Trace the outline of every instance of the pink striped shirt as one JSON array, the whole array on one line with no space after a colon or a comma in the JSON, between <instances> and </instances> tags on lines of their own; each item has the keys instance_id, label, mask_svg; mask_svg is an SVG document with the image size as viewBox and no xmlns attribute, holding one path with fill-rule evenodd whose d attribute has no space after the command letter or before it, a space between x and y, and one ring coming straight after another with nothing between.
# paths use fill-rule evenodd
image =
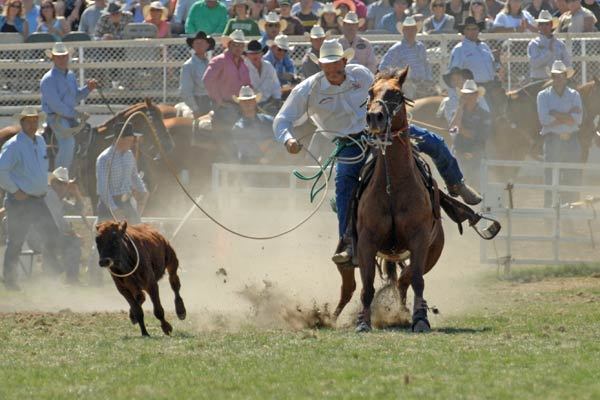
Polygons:
<instances>
[{"instance_id":1,"label":"pink striped shirt","mask_svg":"<svg viewBox=\"0 0 600 400\"><path fill-rule=\"evenodd\" d=\"M217 103L224 101L231 102L233 95L238 95L241 87L245 85L251 85L249 70L244 62L241 58L238 66L235 65L232 55L228 50L223 53L211 59L203 77L204 84L207 92L210 98Z\"/></svg>"}]
</instances>

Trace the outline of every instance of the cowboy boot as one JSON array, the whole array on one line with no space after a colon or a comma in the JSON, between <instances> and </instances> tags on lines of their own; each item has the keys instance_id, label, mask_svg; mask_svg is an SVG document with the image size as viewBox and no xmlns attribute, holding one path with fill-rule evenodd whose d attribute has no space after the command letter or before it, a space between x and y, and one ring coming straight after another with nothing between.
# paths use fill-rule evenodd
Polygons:
<instances>
[{"instance_id":1,"label":"cowboy boot","mask_svg":"<svg viewBox=\"0 0 600 400\"><path fill-rule=\"evenodd\" d=\"M465 203L469 205L475 205L479 204L482 200L481 195L474 189L467 185L463 181L453 185L449 185L448 188L449 194L453 197L460 196Z\"/></svg>"}]
</instances>

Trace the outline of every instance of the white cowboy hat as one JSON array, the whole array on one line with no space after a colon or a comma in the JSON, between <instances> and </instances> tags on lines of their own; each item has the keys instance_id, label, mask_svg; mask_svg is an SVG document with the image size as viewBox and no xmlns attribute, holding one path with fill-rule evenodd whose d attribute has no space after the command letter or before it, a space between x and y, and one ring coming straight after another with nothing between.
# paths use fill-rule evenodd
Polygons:
<instances>
[{"instance_id":1,"label":"white cowboy hat","mask_svg":"<svg viewBox=\"0 0 600 400\"><path fill-rule=\"evenodd\" d=\"M246 0L234 0L231 2L231 6L232 8L238 5L244 5L248 6L248 1Z\"/></svg>"},{"instance_id":2,"label":"white cowboy hat","mask_svg":"<svg viewBox=\"0 0 600 400\"><path fill-rule=\"evenodd\" d=\"M396 28L399 33L403 33L402 32L403 27L416 27L418 33L421 29L422 25L422 21L416 21L414 17L412 16L407 16L404 20L403 22L399 22L396 24Z\"/></svg>"},{"instance_id":3,"label":"white cowboy hat","mask_svg":"<svg viewBox=\"0 0 600 400\"><path fill-rule=\"evenodd\" d=\"M288 36L284 34L280 34L276 36L274 40L268 40L266 45L270 47L274 45L282 49L292 52L295 48L292 46L290 46Z\"/></svg>"},{"instance_id":4,"label":"white cowboy hat","mask_svg":"<svg viewBox=\"0 0 600 400\"><path fill-rule=\"evenodd\" d=\"M479 93L478 94L478 96L481 97L485 95L485 88L483 87L478 87L478 86L474 80L466 80L464 83L462 89L461 87L460 93L465 94Z\"/></svg>"},{"instance_id":5,"label":"white cowboy hat","mask_svg":"<svg viewBox=\"0 0 600 400\"><path fill-rule=\"evenodd\" d=\"M232 97L234 101L234 102L239 103L240 101L256 99L256 103L260 102L261 97L261 93L255 93L251 86L242 86L240 89L239 96L237 96L233 95Z\"/></svg>"},{"instance_id":6,"label":"white cowboy hat","mask_svg":"<svg viewBox=\"0 0 600 400\"><path fill-rule=\"evenodd\" d=\"M339 9L334 7L333 3L325 3L319 10L317 13L317 16L320 17L324 14L327 13L332 13L336 14L336 16L340 14L342 12Z\"/></svg>"},{"instance_id":7,"label":"white cowboy hat","mask_svg":"<svg viewBox=\"0 0 600 400\"><path fill-rule=\"evenodd\" d=\"M571 78L575 73L574 69L566 66L563 61L559 60L555 60L552 65L550 72L552 74L566 74L567 78Z\"/></svg>"},{"instance_id":8,"label":"white cowboy hat","mask_svg":"<svg viewBox=\"0 0 600 400\"><path fill-rule=\"evenodd\" d=\"M328 32L325 32L323 28L319 25L315 25L311 28L310 32L304 32L304 36L308 39L312 39L327 38L330 36Z\"/></svg>"},{"instance_id":9,"label":"white cowboy hat","mask_svg":"<svg viewBox=\"0 0 600 400\"><path fill-rule=\"evenodd\" d=\"M259 29L264 32L267 23L272 24L279 24L280 26L280 31L283 32L287 27L287 21L283 19L282 20L276 12L270 11L264 18L259 21L258 22Z\"/></svg>"},{"instance_id":10,"label":"white cowboy hat","mask_svg":"<svg viewBox=\"0 0 600 400\"><path fill-rule=\"evenodd\" d=\"M58 167L53 171L49 173L48 178L48 182L50 183L53 179L57 179L59 181L63 183L71 183L75 182L75 179L69 179L69 172L67 168L63 167Z\"/></svg>"},{"instance_id":11,"label":"white cowboy hat","mask_svg":"<svg viewBox=\"0 0 600 400\"><path fill-rule=\"evenodd\" d=\"M343 58L347 60L351 60L354 56L354 48L349 48L344 50L342 46L337 39L331 39L329 40L325 40L322 45L320 51L318 59L312 52L308 54L310 58L315 64L321 63L324 64L336 62Z\"/></svg>"},{"instance_id":12,"label":"white cowboy hat","mask_svg":"<svg viewBox=\"0 0 600 400\"><path fill-rule=\"evenodd\" d=\"M25 106L21 111L21 112L14 114L13 117L19 124L23 118L30 117L36 117L38 118L38 122L40 125L42 121L45 117L45 113L41 112L38 108L31 106Z\"/></svg>"},{"instance_id":13,"label":"white cowboy hat","mask_svg":"<svg viewBox=\"0 0 600 400\"><path fill-rule=\"evenodd\" d=\"M339 19L342 23L351 24L358 24L359 28L363 26L365 24L366 20L363 18L359 18L355 11L349 11L343 18L339 17Z\"/></svg>"},{"instance_id":14,"label":"white cowboy hat","mask_svg":"<svg viewBox=\"0 0 600 400\"><path fill-rule=\"evenodd\" d=\"M51 59L54 56L59 56L70 55L73 53L73 49L67 48L67 46L62 42L57 42L53 44L52 49L48 49L44 51L47 57Z\"/></svg>"},{"instance_id":15,"label":"white cowboy hat","mask_svg":"<svg viewBox=\"0 0 600 400\"><path fill-rule=\"evenodd\" d=\"M150 16L150 11L154 9L163 11L162 12L161 21L163 21L167 20L168 16L168 9L162 5L163 4L159 1L153 1L148 5L144 6L143 11L144 20L148 20Z\"/></svg>"},{"instance_id":16,"label":"white cowboy hat","mask_svg":"<svg viewBox=\"0 0 600 400\"><path fill-rule=\"evenodd\" d=\"M559 21L558 18L552 16L550 12L547 10L543 10L539 13L538 18L534 19L536 23L552 23L552 28L555 29L558 25Z\"/></svg>"},{"instance_id":17,"label":"white cowboy hat","mask_svg":"<svg viewBox=\"0 0 600 400\"><path fill-rule=\"evenodd\" d=\"M226 48L231 41L232 41L236 43L241 43L246 44L248 43L242 30L236 29L229 36L225 36L221 37L222 46Z\"/></svg>"}]
</instances>

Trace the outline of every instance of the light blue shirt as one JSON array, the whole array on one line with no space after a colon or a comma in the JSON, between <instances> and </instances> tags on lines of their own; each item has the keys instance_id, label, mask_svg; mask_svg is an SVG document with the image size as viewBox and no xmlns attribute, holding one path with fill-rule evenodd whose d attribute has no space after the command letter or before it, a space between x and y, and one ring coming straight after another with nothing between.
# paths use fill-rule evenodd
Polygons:
<instances>
[{"instance_id":1,"label":"light blue shirt","mask_svg":"<svg viewBox=\"0 0 600 400\"><path fill-rule=\"evenodd\" d=\"M64 72L53 66L42 78L40 82L42 110L47 113L50 121L57 115L61 116L61 124L66 127L71 127L74 125L64 118L74 120L77 115L75 108L81 100L85 99L90 94L87 86L78 88L77 81L75 75L72 71Z\"/></svg>"},{"instance_id":2,"label":"light blue shirt","mask_svg":"<svg viewBox=\"0 0 600 400\"><path fill-rule=\"evenodd\" d=\"M318 11L323 7L323 3L322 3L318 1L314 1L312 5L312 12L316 15L318 15ZM300 2L296 2L298 3L293 4L291 10L291 15L295 16L297 14L301 11L301 6Z\"/></svg>"},{"instance_id":3,"label":"light blue shirt","mask_svg":"<svg viewBox=\"0 0 600 400\"><path fill-rule=\"evenodd\" d=\"M389 68L403 68L409 65L409 78L415 80L425 80L429 81L433 80L430 66L428 62L425 45L421 41L416 41L412 47L406 41L402 40L391 47L384 55L379 66L379 70L383 70Z\"/></svg>"},{"instance_id":4,"label":"light blue shirt","mask_svg":"<svg viewBox=\"0 0 600 400\"><path fill-rule=\"evenodd\" d=\"M124 152L115 152L112 145L101 153L98 157L96 163L97 193L104 204L114 210L118 208L113 199L114 196L119 196L125 194L131 194L133 190L142 193L148 192L145 185L138 172L135 158L131 150ZM110 185L107 185L109 175L108 170L111 159Z\"/></svg>"},{"instance_id":5,"label":"light blue shirt","mask_svg":"<svg viewBox=\"0 0 600 400\"><path fill-rule=\"evenodd\" d=\"M270 49L262 58L267 61L274 67L280 82L282 84L288 83L289 80L281 78L283 73L295 74L295 67L293 62L287 53L282 60L278 60L274 55Z\"/></svg>"},{"instance_id":6,"label":"light blue shirt","mask_svg":"<svg viewBox=\"0 0 600 400\"><path fill-rule=\"evenodd\" d=\"M406 17L399 21L396 16L395 12L391 12L383 16L376 26L376 29L381 30L385 30L391 33L395 34L399 33L396 26L398 22L403 22Z\"/></svg>"},{"instance_id":7,"label":"light blue shirt","mask_svg":"<svg viewBox=\"0 0 600 400\"><path fill-rule=\"evenodd\" d=\"M25 18L28 22L29 34L36 31L38 24L38 18L40 15L40 7L41 6L34 4L31 9L30 11L25 14Z\"/></svg>"},{"instance_id":8,"label":"light blue shirt","mask_svg":"<svg viewBox=\"0 0 600 400\"><path fill-rule=\"evenodd\" d=\"M206 89L203 81L203 77L209 62L207 58L201 59L193 53L192 57L183 64L180 76L180 85L179 87L180 95L185 103L195 112L200 111L200 106L196 101L196 96L202 96L207 95Z\"/></svg>"},{"instance_id":9,"label":"light blue shirt","mask_svg":"<svg viewBox=\"0 0 600 400\"><path fill-rule=\"evenodd\" d=\"M567 50L563 41L554 37L548 38L546 36L540 35L529 42L527 50L530 66L530 77L534 79L549 79L551 67L555 60L561 60L568 67L572 67L571 57ZM550 49L550 44L552 44L552 52Z\"/></svg>"},{"instance_id":10,"label":"light blue shirt","mask_svg":"<svg viewBox=\"0 0 600 400\"><path fill-rule=\"evenodd\" d=\"M566 87L561 97L551 86L537 93L537 105L538 117L542 127L540 134L543 135L550 133L554 133L558 134L565 133L572 133L578 131L582 121L583 109L580 94L576 90ZM575 108L579 111L570 113L577 125L568 125L564 124L549 126L557 120L550 114L551 110L566 113Z\"/></svg>"},{"instance_id":11,"label":"light blue shirt","mask_svg":"<svg viewBox=\"0 0 600 400\"><path fill-rule=\"evenodd\" d=\"M448 71L455 67L463 69L466 68L472 71L474 79L477 83L485 83L495 80L495 69L494 58L491 50L487 44L481 41L477 42L470 41L465 38L452 49L450 63L448 67Z\"/></svg>"},{"instance_id":12,"label":"light blue shirt","mask_svg":"<svg viewBox=\"0 0 600 400\"><path fill-rule=\"evenodd\" d=\"M12 194L19 190L34 196L43 196L47 193L49 164L46 149L46 144L44 139L41 135L35 134L35 141L21 131L6 142L2 147L0 154L0 187Z\"/></svg>"}]
</instances>

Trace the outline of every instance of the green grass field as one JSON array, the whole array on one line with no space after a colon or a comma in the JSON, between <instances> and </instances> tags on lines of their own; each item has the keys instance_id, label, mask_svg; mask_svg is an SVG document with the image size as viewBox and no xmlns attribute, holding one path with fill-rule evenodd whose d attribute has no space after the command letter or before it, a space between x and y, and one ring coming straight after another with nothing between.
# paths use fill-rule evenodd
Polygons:
<instances>
[{"instance_id":1,"label":"green grass field","mask_svg":"<svg viewBox=\"0 0 600 400\"><path fill-rule=\"evenodd\" d=\"M180 322L170 314L175 330L173 337L164 337L155 318L146 311L146 319L152 338L141 339L138 327L130 324L125 313L37 313L0 314L0 399L133 399L310 398L497 399L600 399L600 278L553 278L526 284L507 281L485 281L490 298L475 312L454 318L432 317L434 333L416 336L403 330L388 330L359 335L349 329L285 331L263 331L248 327L235 333L199 332L191 321Z\"/></svg>"}]
</instances>

